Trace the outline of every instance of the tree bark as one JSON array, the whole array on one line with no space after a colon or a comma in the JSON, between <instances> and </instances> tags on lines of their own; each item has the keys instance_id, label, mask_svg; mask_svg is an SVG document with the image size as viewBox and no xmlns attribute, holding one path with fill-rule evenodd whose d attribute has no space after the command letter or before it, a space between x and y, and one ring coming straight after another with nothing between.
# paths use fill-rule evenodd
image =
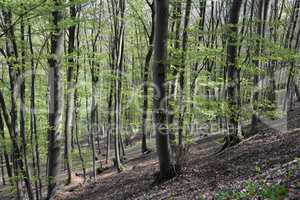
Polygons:
<instances>
[{"instance_id":1,"label":"tree bark","mask_svg":"<svg viewBox=\"0 0 300 200\"><path fill-rule=\"evenodd\" d=\"M153 107L154 115L154 122L156 138L156 142L157 152L159 160L160 172L160 178L169 178L173 177L176 173L175 165L176 165L175 159L170 145L170 141L169 132L167 126L167 121L166 92L165 83L166 85L167 67L168 69L167 61L168 53L167 49L168 41L168 24L169 8L169 4L168 0L156 0L155 3L156 8L155 27L154 55L153 75L154 91L154 109Z\"/></svg>"},{"instance_id":2,"label":"tree bark","mask_svg":"<svg viewBox=\"0 0 300 200\"><path fill-rule=\"evenodd\" d=\"M0 159L1 171L2 183L5 187L6 184L5 176L4 165L3 155L2 151L0 155Z\"/></svg>"},{"instance_id":3,"label":"tree bark","mask_svg":"<svg viewBox=\"0 0 300 200\"><path fill-rule=\"evenodd\" d=\"M181 62L181 67L179 73L179 121L178 137L179 141L178 142L181 147L183 146L183 141L184 123L184 115L185 111L184 98L184 88L185 74L186 58L187 54L188 36L188 29L190 17L191 7L191 0L187 0L186 5L185 11L184 26L182 43Z\"/></svg>"},{"instance_id":4,"label":"tree bark","mask_svg":"<svg viewBox=\"0 0 300 200\"><path fill-rule=\"evenodd\" d=\"M17 111L17 96L18 92L16 90L17 88L15 84L17 79L18 79L19 74L19 70L15 70L15 65L18 64L18 55L17 46L15 38L15 31L13 26L12 25L12 14L10 10L4 9L3 11L3 15L5 26L7 30L6 35L6 52L8 61L7 61L9 72L10 85L11 89L10 91L11 105L11 122L13 134L14 139L17 140L18 136ZM18 154L14 148L13 153L13 166L14 174L17 178L15 179L15 183L17 195L17 199L21 199L22 198L21 193L21 187L20 182L18 177L19 175L19 168L17 160L22 158L17 158Z\"/></svg>"},{"instance_id":5,"label":"tree bark","mask_svg":"<svg viewBox=\"0 0 300 200\"><path fill-rule=\"evenodd\" d=\"M152 18L151 25L151 33L149 38L149 43L148 50L145 61L143 79L143 106L142 125L142 153L148 152L146 136L147 134L147 125L148 97L148 82L150 63L153 52L154 31L155 21L155 11L154 2L150 5L149 5L151 9L151 20Z\"/></svg>"},{"instance_id":6,"label":"tree bark","mask_svg":"<svg viewBox=\"0 0 300 200\"><path fill-rule=\"evenodd\" d=\"M75 49L75 47L76 25L72 25L68 30L69 34L68 49L68 66L69 64L67 71L67 102L65 112L65 130L64 151L64 155L67 171L67 185L71 183L72 181L72 169L71 148L72 128L73 124L74 108L74 94L76 85L75 85L73 72L75 67L74 56L73 54ZM76 16L76 9L74 5L70 7L70 16L71 20L75 20Z\"/></svg>"},{"instance_id":7,"label":"tree bark","mask_svg":"<svg viewBox=\"0 0 300 200\"><path fill-rule=\"evenodd\" d=\"M22 155L24 162L24 168L26 175L26 177L28 182L27 189L28 197L30 200L34 200L34 196L31 183L31 177L28 164L27 151L27 145L26 124L26 115L25 106L26 108L25 101L25 76L24 78L25 72L25 67L26 63L25 59L26 55L25 44L25 27L24 22L22 17L21 22L21 28L20 26L21 34L21 65L20 86L20 132L22 139Z\"/></svg>"},{"instance_id":8,"label":"tree bark","mask_svg":"<svg viewBox=\"0 0 300 200\"><path fill-rule=\"evenodd\" d=\"M227 88L227 97L229 105L229 109L230 114L229 119L229 134L225 138L225 144L221 150L239 143L240 140L238 126L239 128L240 112L241 107L240 102L240 69L238 68L237 57L237 53L238 47L237 49L238 37L238 25L240 12L243 1L239 0L234 0L231 7L228 25L229 26L227 44L227 79L228 83Z\"/></svg>"},{"instance_id":9,"label":"tree bark","mask_svg":"<svg viewBox=\"0 0 300 200\"><path fill-rule=\"evenodd\" d=\"M49 125L48 132L48 171L47 175L48 179L48 187L47 200L49 200L55 195L57 188L57 176L59 171L61 143L61 136L63 104L63 95L62 72L62 62L64 38L63 35L63 30L60 23L62 22L63 18L63 12L60 7L64 2L60 0L53 0L54 5L56 8L52 13L52 21L54 28L51 32L51 54L49 60L49 75L48 79L49 89L49 117L48 121Z\"/></svg>"},{"instance_id":10,"label":"tree bark","mask_svg":"<svg viewBox=\"0 0 300 200\"><path fill-rule=\"evenodd\" d=\"M3 142L1 144L2 149L4 158L4 160L6 167L7 174L11 184L13 185L12 178L13 175L12 170L10 163L9 156L7 150L6 143L5 145L5 140L4 125L1 113L1 109L0 111L0 135L1 139Z\"/></svg>"},{"instance_id":11,"label":"tree bark","mask_svg":"<svg viewBox=\"0 0 300 200\"><path fill-rule=\"evenodd\" d=\"M17 159L13 161L15 162L15 164L18 168L17 173L20 169L20 172L23 177L27 191L27 193L30 189L31 185L31 183L28 178L28 174L24 168L24 164L22 158L22 154L19 146L18 141L14 135L14 131L11 119L8 113L4 98L2 91L0 90L0 114L2 113L8 130L9 132L10 138L12 142L14 155L13 159ZM18 193L18 194L17 198L21 197L21 193ZM18 175L18 172L17 174L14 175Z\"/></svg>"},{"instance_id":12,"label":"tree bark","mask_svg":"<svg viewBox=\"0 0 300 200\"><path fill-rule=\"evenodd\" d=\"M36 67L34 61L34 54L33 49L32 36L31 25L29 25L28 28L29 47L31 56L31 87L30 108L30 124L31 140L31 144L33 147L32 155L33 159L33 168L34 174L36 177L35 185L36 189L36 199L38 200L43 197L42 196L42 186L40 164L39 142L39 140L37 132L36 113L35 99L35 95Z\"/></svg>"}]
</instances>

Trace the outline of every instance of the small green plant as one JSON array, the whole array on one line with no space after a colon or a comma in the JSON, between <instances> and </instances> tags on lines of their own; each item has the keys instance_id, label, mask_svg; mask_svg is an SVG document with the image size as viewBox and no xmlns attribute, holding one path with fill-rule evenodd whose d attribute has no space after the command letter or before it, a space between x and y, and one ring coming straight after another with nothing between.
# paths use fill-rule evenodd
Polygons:
<instances>
[{"instance_id":1,"label":"small green plant","mask_svg":"<svg viewBox=\"0 0 300 200\"><path fill-rule=\"evenodd\" d=\"M189 146L195 144L195 142L191 136L189 135L188 135L184 137L185 143L185 144Z\"/></svg>"},{"instance_id":2,"label":"small green plant","mask_svg":"<svg viewBox=\"0 0 300 200\"><path fill-rule=\"evenodd\" d=\"M260 174L261 172L261 168L258 166L256 166L255 169L256 172Z\"/></svg>"},{"instance_id":3,"label":"small green plant","mask_svg":"<svg viewBox=\"0 0 300 200\"><path fill-rule=\"evenodd\" d=\"M233 186L224 189L218 193L215 197L216 200L222 200L233 199L237 200L250 199L265 199L280 200L286 198L288 195L288 188L284 186L280 185L268 185L265 183L261 181L247 181L241 185L244 187L240 188L234 187Z\"/></svg>"},{"instance_id":4,"label":"small green plant","mask_svg":"<svg viewBox=\"0 0 300 200\"><path fill-rule=\"evenodd\" d=\"M263 196L263 197L274 200L286 199L284 198L288 197L288 188L284 186L279 185L275 185L270 187L264 188L266 189L262 192Z\"/></svg>"}]
</instances>

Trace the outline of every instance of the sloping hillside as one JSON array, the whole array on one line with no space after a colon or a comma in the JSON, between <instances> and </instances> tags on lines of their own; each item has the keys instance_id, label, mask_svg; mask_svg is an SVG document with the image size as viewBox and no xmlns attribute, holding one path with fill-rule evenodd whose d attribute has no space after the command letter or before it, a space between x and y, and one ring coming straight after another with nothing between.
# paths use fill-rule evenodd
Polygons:
<instances>
[{"instance_id":1,"label":"sloping hillside","mask_svg":"<svg viewBox=\"0 0 300 200\"><path fill-rule=\"evenodd\" d=\"M155 173L158 171L158 164L156 158L155 152L145 155L141 155L137 154L127 161L125 171L118 174L114 168L109 169L98 176L96 183L88 183L84 185L70 186L59 193L57 199L64 200L76 200L82 199L86 200L107 199L217 199L224 199L233 198L234 191L244 191L246 194L249 186L258 184L257 187L262 188L261 184L271 188L274 186L274 191L276 194L276 188L283 189L279 192L289 191L290 199L300 199L300 189L300 131L293 131L295 132L258 135L251 138L232 148L228 149L220 154L215 154L221 145L223 135L215 135L206 137L195 142L190 148L190 153L182 173L173 179L160 184L153 183ZM279 193L277 200L281 198Z\"/></svg>"}]
</instances>

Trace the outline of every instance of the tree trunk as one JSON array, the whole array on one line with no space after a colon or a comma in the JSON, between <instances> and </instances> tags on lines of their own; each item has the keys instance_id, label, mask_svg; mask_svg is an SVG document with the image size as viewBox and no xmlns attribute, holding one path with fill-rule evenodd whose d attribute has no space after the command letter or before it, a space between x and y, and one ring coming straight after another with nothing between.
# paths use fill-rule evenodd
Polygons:
<instances>
[{"instance_id":1,"label":"tree trunk","mask_svg":"<svg viewBox=\"0 0 300 200\"><path fill-rule=\"evenodd\" d=\"M113 82L110 87L109 97L108 104L108 124L107 135L106 152L106 164L108 164L108 161L110 157L110 153L111 139L111 132L112 124L111 126L112 112L112 106L113 90Z\"/></svg>"},{"instance_id":2,"label":"tree trunk","mask_svg":"<svg viewBox=\"0 0 300 200\"><path fill-rule=\"evenodd\" d=\"M4 166L3 154L1 151L0 158L1 171L2 183L4 185L6 185L5 175Z\"/></svg>"},{"instance_id":3,"label":"tree trunk","mask_svg":"<svg viewBox=\"0 0 300 200\"><path fill-rule=\"evenodd\" d=\"M18 78L19 74L19 70L16 71L14 66L19 63L18 62L18 55L17 46L15 38L14 28L12 25L12 14L10 10L3 10L3 15L5 26L6 27L8 31L6 33L6 52L8 60L7 62L9 70L10 87L11 87L10 91L11 105L11 122L14 140L18 141L17 140L18 136L17 111L17 96L18 92L16 90L15 83ZM21 199L21 187L20 182L18 177L19 175L19 168L17 160L22 158L18 158L17 156L16 148L14 148L13 153L13 164L14 174L17 178L15 179L15 183L17 195L17 199Z\"/></svg>"},{"instance_id":4,"label":"tree trunk","mask_svg":"<svg viewBox=\"0 0 300 200\"><path fill-rule=\"evenodd\" d=\"M239 128L240 112L241 107L240 102L240 70L237 65L238 65L237 60L237 53L238 47L237 49L238 37L238 25L240 12L243 1L239 0L234 0L231 7L229 19L228 24L229 25L227 47L227 79L228 83L227 88L227 96L229 105L229 109L230 114L229 119L229 134L225 138L225 143L222 150L228 147L232 146L240 142L238 126Z\"/></svg>"},{"instance_id":5,"label":"tree trunk","mask_svg":"<svg viewBox=\"0 0 300 200\"><path fill-rule=\"evenodd\" d=\"M142 125L142 153L148 152L146 136L147 134L147 125L148 97L148 82L150 63L153 52L154 31L155 21L155 13L154 2L150 5L151 11L152 20L151 23L151 34L149 38L149 43L148 50L145 61L143 79L143 106Z\"/></svg>"},{"instance_id":6,"label":"tree trunk","mask_svg":"<svg viewBox=\"0 0 300 200\"><path fill-rule=\"evenodd\" d=\"M28 164L27 151L27 146L26 125L26 115L25 106L26 108L25 101L25 76L24 78L25 72L25 67L26 63L25 59L26 55L25 44L25 31L24 22L22 18L21 20L21 28L20 26L21 34L21 42L22 40L21 47L21 65L20 86L20 132L22 139L22 155L24 162L24 169L25 171L28 184L27 187L28 198L31 200L35 199L34 198L34 196L31 183L31 178Z\"/></svg>"},{"instance_id":7,"label":"tree trunk","mask_svg":"<svg viewBox=\"0 0 300 200\"><path fill-rule=\"evenodd\" d=\"M154 109L153 107L154 115L154 122L156 138L157 152L159 160L160 172L160 178L170 178L176 175L176 171L175 167L176 163L170 144L169 132L167 126L167 109L165 100L166 96L166 90L165 86L168 66L167 63L167 59L168 55L167 51L168 37L168 24L169 8L169 4L168 0L155 0L156 12L156 18L155 31L154 54L153 76L154 82Z\"/></svg>"},{"instance_id":8,"label":"tree trunk","mask_svg":"<svg viewBox=\"0 0 300 200\"><path fill-rule=\"evenodd\" d=\"M49 115L48 142L48 175L47 173L48 181L48 187L47 200L49 200L55 195L57 187L57 176L59 171L61 143L61 136L63 104L63 94L62 73L62 69L63 43L63 30L60 23L63 21L63 12L60 7L62 6L63 2L60 0L53 0L56 9L52 13L54 29L51 32L51 54L49 60L49 75L48 79L49 89Z\"/></svg>"},{"instance_id":9,"label":"tree trunk","mask_svg":"<svg viewBox=\"0 0 300 200\"><path fill-rule=\"evenodd\" d=\"M177 85L178 79L177 81L178 73L180 70L180 42L181 32L182 10L182 1L180 0L174 0L174 5L173 16L172 16L175 29L174 32L175 36L174 38L174 42L173 46L174 50L175 51L170 54L171 59L174 64L174 68L171 69L172 77L171 83L168 96L168 123L169 129L173 129L170 132L170 141L172 145L176 143L175 138L176 138L173 132L174 130L173 123L175 116L175 111L174 106L176 101Z\"/></svg>"},{"instance_id":10,"label":"tree trunk","mask_svg":"<svg viewBox=\"0 0 300 200\"><path fill-rule=\"evenodd\" d=\"M259 38L257 39L256 44L256 48L255 50L257 58L261 55L262 51L262 40L264 40L266 23L268 11L269 0L260 0L258 4L257 21L257 34ZM253 108L254 112L252 116L251 123L251 135L255 134L259 120L258 112L259 96L259 91L257 88L259 87L259 83L260 77L259 79L259 74L255 74L254 78L254 82L255 90L256 90L253 95ZM255 64L258 69L262 67L260 61L256 59Z\"/></svg>"},{"instance_id":11,"label":"tree trunk","mask_svg":"<svg viewBox=\"0 0 300 200\"><path fill-rule=\"evenodd\" d=\"M6 105L4 99L2 91L0 89L0 108L1 108L0 112L2 112L7 128L9 132L10 138L12 142L13 150L14 154L15 154L13 158L15 163L14 163L18 170L15 169L17 173L16 172L15 176L18 175L19 169L20 171L22 176L27 190L28 192L30 190L31 184L28 178L28 172L27 174L24 168L24 164L22 158L22 154L17 140L15 136L14 135L14 131L9 114L8 113ZM17 198L21 197L21 193L17 193ZM19 183L18 181L15 183Z\"/></svg>"},{"instance_id":12,"label":"tree trunk","mask_svg":"<svg viewBox=\"0 0 300 200\"><path fill-rule=\"evenodd\" d=\"M29 24L28 28L29 46L29 47L31 55L31 87L30 108L30 122L31 140L31 144L33 148L32 154L33 160L33 166L34 174L36 177L35 183L36 191L36 199L38 200L43 197L42 196L42 185L40 169L40 164L39 143L39 139L37 133L36 115L35 96L35 82L36 78L35 74L36 72L36 68L34 64L34 56L32 38L32 34L31 27ZM34 142L33 144L33 140L34 138Z\"/></svg>"},{"instance_id":13,"label":"tree trunk","mask_svg":"<svg viewBox=\"0 0 300 200\"><path fill-rule=\"evenodd\" d=\"M72 181L72 167L71 152L70 154L71 148L72 130L74 111L74 97L75 87L74 77L73 73L75 65L73 54L75 49L75 45L76 25L72 25L68 30L69 34L68 49L68 63L69 65L67 71L67 102L65 112L66 116L65 117L65 130L64 151L64 155L67 171L67 185L71 183ZM70 7L70 16L72 20L75 20L76 16L76 9L74 5Z\"/></svg>"},{"instance_id":14,"label":"tree trunk","mask_svg":"<svg viewBox=\"0 0 300 200\"><path fill-rule=\"evenodd\" d=\"M75 142L77 145L78 150L82 168L84 180L84 183L86 180L86 171L85 162L82 153L82 151L79 139L79 131L78 122L80 118L80 106L78 98L78 92L77 88L75 88L74 97L74 103L75 107L74 112L75 136ZM80 57L80 53L78 50L77 55L76 67L77 67L75 75L75 85L79 84L78 83L79 75L79 69L80 65L79 61ZM76 39L77 45L77 49L81 48L80 47L80 41L79 37L80 29L80 25L78 24L77 28ZM80 12L77 14L80 15Z\"/></svg>"},{"instance_id":15,"label":"tree trunk","mask_svg":"<svg viewBox=\"0 0 300 200\"><path fill-rule=\"evenodd\" d=\"M93 178L95 182L96 176L96 158L95 141L94 136L97 129L96 128L97 124L96 123L96 111L98 106L96 100L96 85L97 81L93 80L92 87L92 101L91 116L90 135L90 139L92 150L93 168ZM95 76L97 75L92 75Z\"/></svg>"},{"instance_id":16,"label":"tree trunk","mask_svg":"<svg viewBox=\"0 0 300 200\"><path fill-rule=\"evenodd\" d=\"M1 141L2 139L3 143L1 143L1 145L3 153L5 163L6 167L7 174L11 184L13 185L12 178L13 174L12 173L11 164L10 166L9 156L7 152L7 148L5 142L4 126L2 117L1 113L1 109L0 111L0 133ZM1 156L2 158L2 155Z\"/></svg>"},{"instance_id":17,"label":"tree trunk","mask_svg":"<svg viewBox=\"0 0 300 200\"><path fill-rule=\"evenodd\" d=\"M114 108L115 114L115 136L114 134L115 142L115 164L119 172L123 170L123 166L122 166L120 157L119 140L121 132L120 131L121 129L120 124L121 126L120 118L122 112L121 107L121 88L122 90L121 84L122 72L124 57L124 49L125 23L124 19L125 11L125 1L120 1L118 2L112 2L112 10L114 15L115 15L112 28L114 36L112 54L112 58L114 65L115 87L115 110Z\"/></svg>"},{"instance_id":18,"label":"tree trunk","mask_svg":"<svg viewBox=\"0 0 300 200\"><path fill-rule=\"evenodd\" d=\"M184 114L185 110L184 101L184 88L185 66L187 50L188 40L188 29L190 17L191 7L191 0L187 0L186 4L185 13L184 24L184 28L182 44L181 64L181 68L179 74L179 113L180 111L179 118L179 133L178 137L179 141L179 146L183 147L183 141L184 121Z\"/></svg>"}]
</instances>

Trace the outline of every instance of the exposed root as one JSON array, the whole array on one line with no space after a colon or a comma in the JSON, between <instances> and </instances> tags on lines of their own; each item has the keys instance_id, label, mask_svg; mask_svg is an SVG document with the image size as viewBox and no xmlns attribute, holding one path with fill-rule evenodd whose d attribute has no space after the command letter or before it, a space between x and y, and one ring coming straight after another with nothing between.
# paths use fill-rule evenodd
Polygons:
<instances>
[{"instance_id":1,"label":"exposed root","mask_svg":"<svg viewBox=\"0 0 300 200\"><path fill-rule=\"evenodd\" d=\"M232 147L238 144L242 141L237 135L231 135L233 134L226 136L225 137L225 142L221 149L217 152L217 154L221 153L228 148Z\"/></svg>"}]
</instances>

